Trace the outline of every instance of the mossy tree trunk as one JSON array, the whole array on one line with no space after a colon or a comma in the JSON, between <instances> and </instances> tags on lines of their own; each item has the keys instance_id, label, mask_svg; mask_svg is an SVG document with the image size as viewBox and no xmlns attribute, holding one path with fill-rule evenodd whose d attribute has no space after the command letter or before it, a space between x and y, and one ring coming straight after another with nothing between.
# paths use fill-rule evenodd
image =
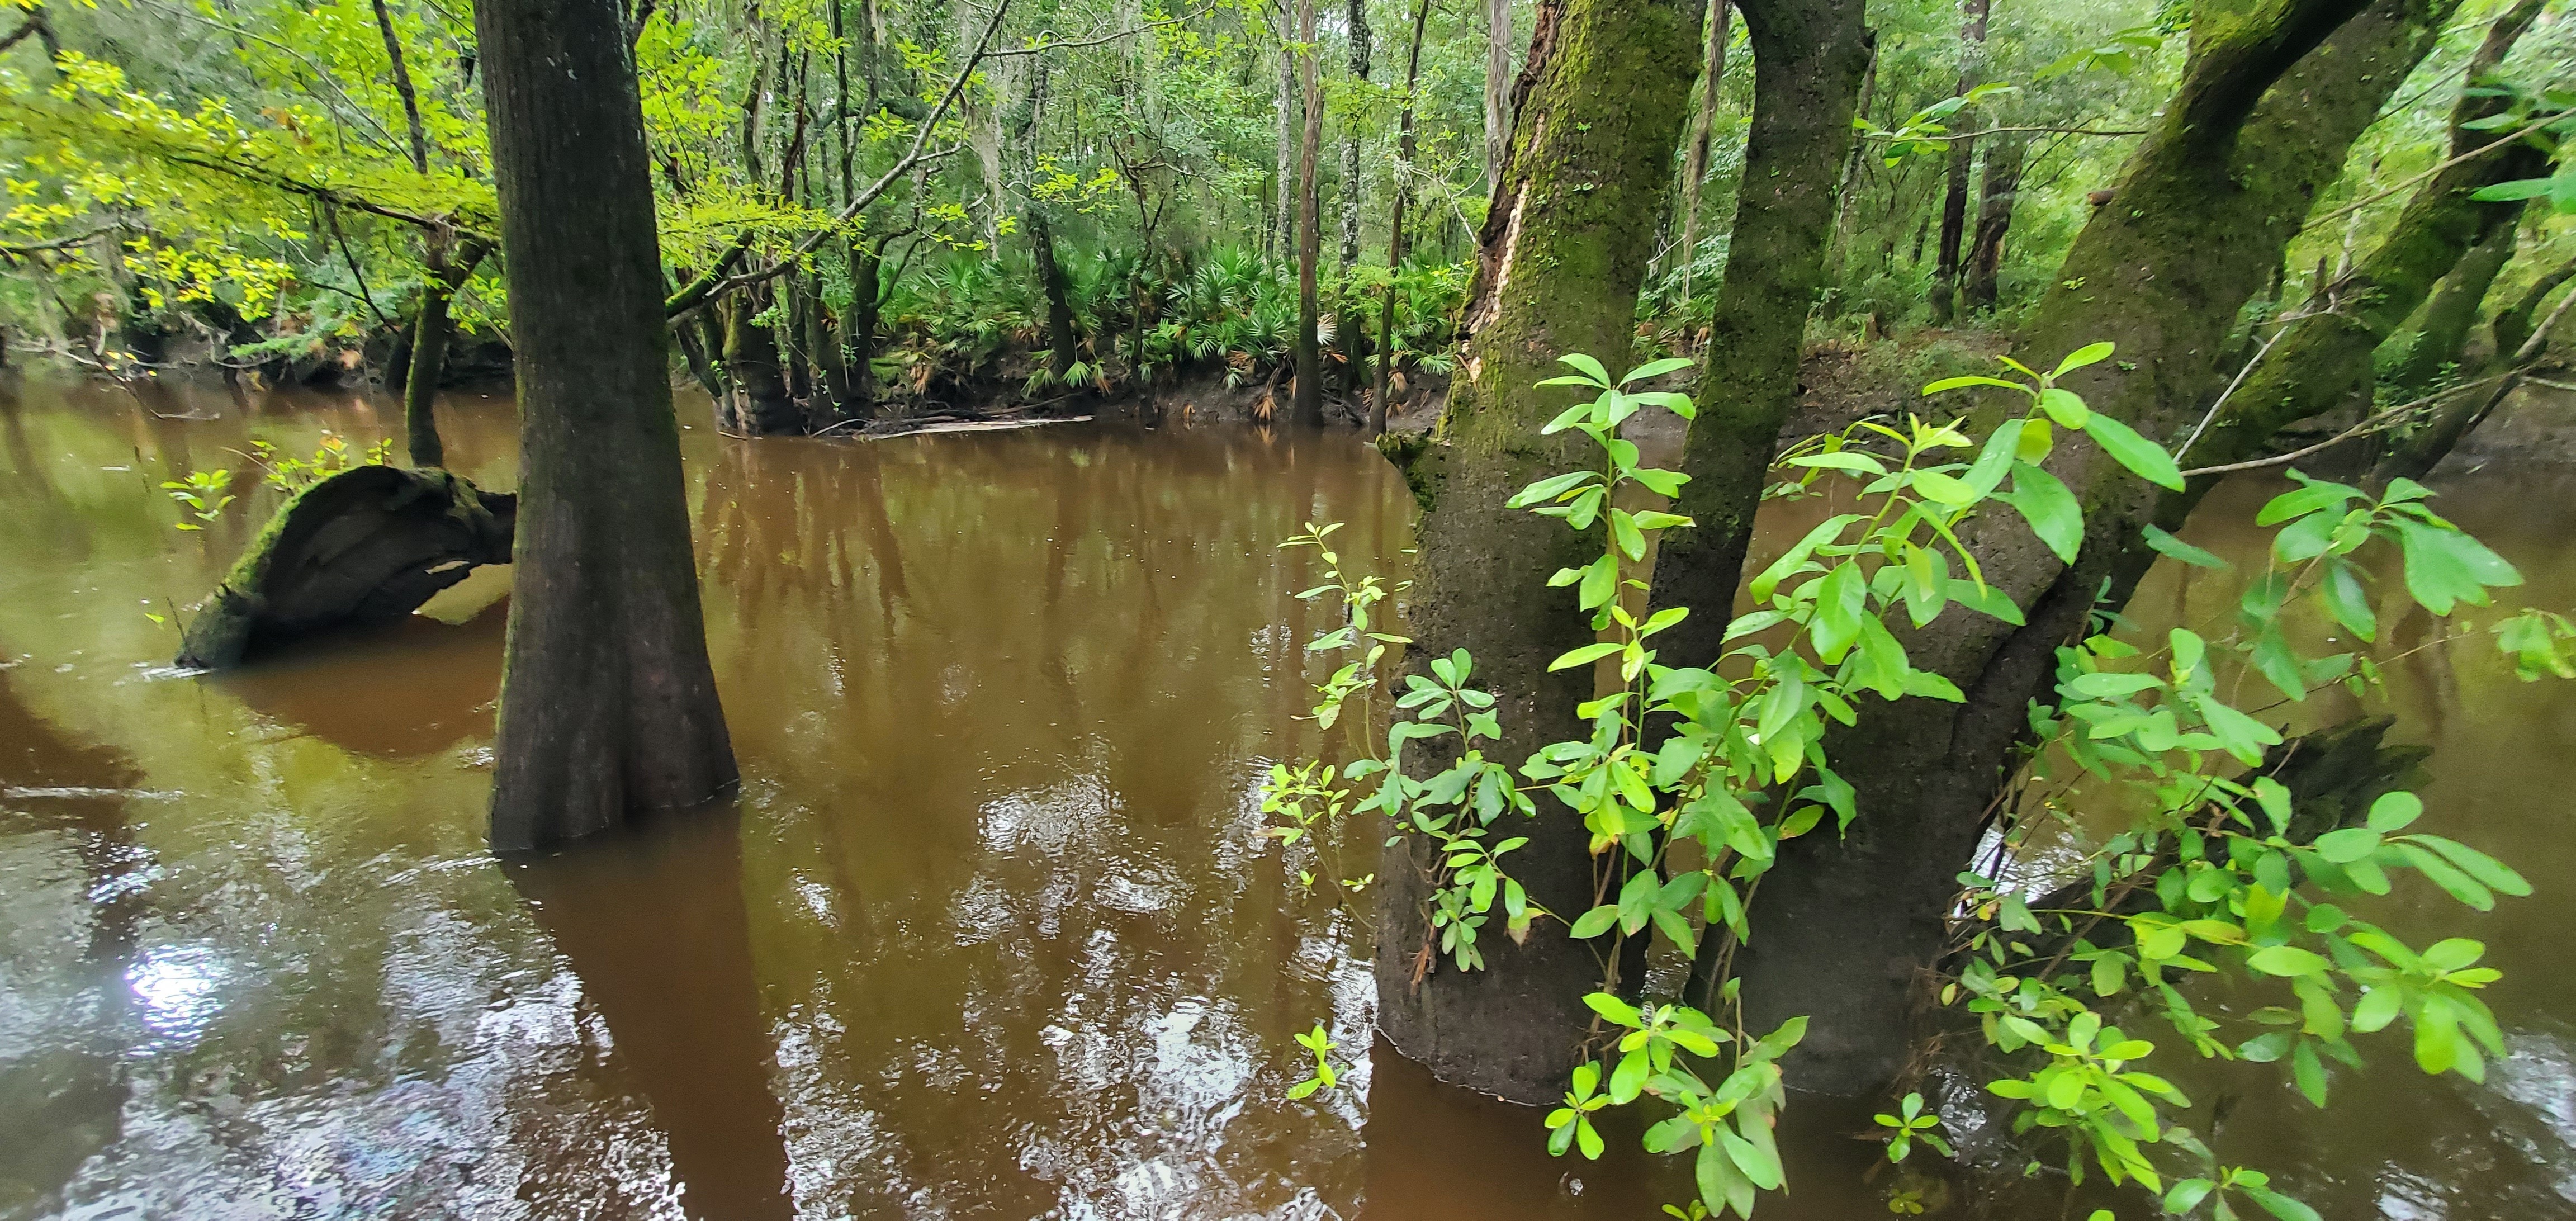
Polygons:
<instances>
[{"instance_id":1,"label":"mossy tree trunk","mask_svg":"<svg viewBox=\"0 0 2576 1221\"><path fill-rule=\"evenodd\" d=\"M475 10L514 333L522 424L522 477L514 550L516 566L495 750L490 840L498 851L535 849L607 831L641 811L698 805L732 790L739 778L706 648L667 367L663 289L640 103L616 0L478 0Z\"/></svg>"},{"instance_id":2,"label":"mossy tree trunk","mask_svg":"<svg viewBox=\"0 0 2576 1221\"><path fill-rule=\"evenodd\" d=\"M1568 591L1545 587L1557 568L1588 562L1599 546L1553 520L1503 507L1528 482L1590 462L1564 435L1541 437L1540 428L1570 401L1568 391L1535 389L1563 353L1592 353L1615 369L1627 362L1637 298L1667 201L1674 152L1698 60L1701 2L1687 0L1552 0L1540 8L1528 66L1516 87L1518 123L1487 220L1466 313L1467 341L1445 416L1406 472L1424 506L1411 622L1417 660L1470 649L1477 679L1498 696L1504 740L1491 754L1516 761L1547 743L1582 734L1572 710L1592 695L1589 671L1549 673L1548 662L1594 637ZM1487 968L1462 973L1440 958L1425 916L1424 862L1401 843L1382 862L1376 963L1380 1028L1397 1048L1445 1080L1530 1103L1561 1094L1589 1013L1580 1000L1603 976L1594 947L1568 938L1563 924L1541 922L1517 945L1495 923L1481 940ZM1574 813L1543 797L1515 869L1536 902L1565 913L1589 908L1593 881L1585 831Z\"/></svg>"},{"instance_id":3,"label":"mossy tree trunk","mask_svg":"<svg viewBox=\"0 0 2576 1221\"><path fill-rule=\"evenodd\" d=\"M2496 225L2464 253L2432 293L2423 308L2421 324L2413 340L2385 379L2389 386L2405 394L2426 389L2443 378L2445 371L2462 372L2468 340L2482 317L2483 300L2516 249L2518 225L2509 221Z\"/></svg>"},{"instance_id":4,"label":"mossy tree trunk","mask_svg":"<svg viewBox=\"0 0 2576 1221\"><path fill-rule=\"evenodd\" d=\"M2515 303L2499 312L2492 325L2495 358L2499 363L2521 348L2531 335L2541 307L2556 289L2576 278L2576 261L2572 261L2538 278Z\"/></svg>"},{"instance_id":5,"label":"mossy tree trunk","mask_svg":"<svg viewBox=\"0 0 2576 1221\"><path fill-rule=\"evenodd\" d=\"M1938 957L1956 881L2027 731L2027 704L2051 690L2055 649L2080 632L2102 593L2117 608L2154 557L2139 537L2157 507L2156 489L2130 476L2080 437L2064 437L2047 464L2085 503L2087 534L2076 565L2062 565L2015 519L1980 517L1966 535L1988 579L2025 609L2025 628L1971 613L1950 613L1923 632L1901 634L1918 665L1950 677L1966 695L1961 704L1919 699L1867 708L1857 728L1830 735L1826 749L1857 792L1860 815L1841 842L1816 835L1785 843L1753 916L1758 933L1735 957L1749 1019L1757 1028L1796 1013L1815 1017L1788 1071L1804 1088L1845 1095L1879 1090L1906 1062L1917 974ZM2356 0L2231 1L2198 8L2186 80L2158 126L2133 155L2110 204L2094 211L2017 346L2024 362L2049 360L2092 341L2115 341L2119 356L2067 379L2092 405L2159 439L2175 436L2218 389L2220 356L2240 307L2263 287L2313 199L2337 177L2350 146L2438 36L2452 5L2380 0L2356 16Z\"/></svg>"},{"instance_id":6,"label":"mossy tree trunk","mask_svg":"<svg viewBox=\"0 0 2576 1221\"><path fill-rule=\"evenodd\" d=\"M2501 112L2501 98L2468 94L2454 108L2451 130L2452 164L2418 188L2387 237L2357 264L2322 293L2336 308L2290 324L2268 356L2249 374L2186 455L2186 467L2234 463L2254 456L2277 429L2357 400L2366 407L2372 399L2372 353L2409 317L2468 250L2495 229L2514 225L2521 203L2473 201L2473 192L2495 182L2545 174L2548 155L2526 142L2462 161L2456 159L2492 145L2503 133L2473 130L2467 124ZM2490 26L2467 72L2472 81L2489 72L2539 16L2545 0L2519 0ZM2176 523L2216 480L2205 478L2160 511L2163 517Z\"/></svg>"},{"instance_id":7,"label":"mossy tree trunk","mask_svg":"<svg viewBox=\"0 0 2576 1221\"><path fill-rule=\"evenodd\" d=\"M1664 535L1654 574L1654 605L1693 607L1694 614L1659 638L1663 657L1678 664L1714 663L1778 434L1796 396L1805 319L1825 284L1826 251L1837 216L1835 194L1870 53L1861 0L1742 0L1738 5L1754 56L1754 103L1725 277L1718 294L1697 398L1698 414L1686 437L1682 467L1689 476L1677 509L1695 518L1697 527Z\"/></svg>"},{"instance_id":8,"label":"mossy tree trunk","mask_svg":"<svg viewBox=\"0 0 2576 1221\"><path fill-rule=\"evenodd\" d=\"M432 240L426 265L430 275L415 312L406 358L407 370L402 386L408 453L414 467L444 467L443 447L435 420L435 396L439 389L453 327L449 309L454 294L468 280L489 249L484 242L468 240L450 254L441 238Z\"/></svg>"},{"instance_id":9,"label":"mossy tree trunk","mask_svg":"<svg viewBox=\"0 0 2576 1221\"><path fill-rule=\"evenodd\" d=\"M770 297L769 285L758 285L727 295L716 304L722 318L724 366L731 386L730 405L733 427L749 435L789 434L799 430L799 415L787 384L773 330L756 319L766 310Z\"/></svg>"}]
</instances>

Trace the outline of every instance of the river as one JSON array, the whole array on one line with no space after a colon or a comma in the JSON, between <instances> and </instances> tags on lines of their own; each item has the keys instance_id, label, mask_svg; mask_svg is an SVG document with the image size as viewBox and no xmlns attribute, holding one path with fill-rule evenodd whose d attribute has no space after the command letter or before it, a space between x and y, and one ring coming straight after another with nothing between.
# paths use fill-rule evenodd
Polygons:
<instances>
[{"instance_id":1,"label":"river","mask_svg":"<svg viewBox=\"0 0 2576 1221\"><path fill-rule=\"evenodd\" d=\"M401 432L392 413L359 397L28 384L0 387L0 1166L0 1217L339 1217L1648 1218L1688 1181L1632 1151L1594 1163L1548 1158L1537 1113L1443 1088L1371 1040L1366 930L1296 877L1331 863L1265 837L1257 787L1271 762L1313 751L1302 643L1331 625L1293 593L1317 582L1310 553L1275 549L1305 521L1342 521L1345 558L1400 576L1412 505L1391 467L1347 435L1103 423L867 442L727 439L685 402L683 439L712 655L746 782L736 802L542 860L501 864L482 845L508 570L483 570L409 619L219 677L174 673L172 610L204 595L276 500L262 490L194 533L158 485L194 469L242 468L253 437L308 454L327 431L360 446ZM2227 1156L2276 1170L2331 1217L2515 1218L2576 1213L2576 976L2556 969L2576 856L2563 795L2576 790L2576 699L2563 684L2521 685L2481 639L2422 650L2390 674L2402 738L2436 745L2426 827L2493 850L2541 888L2485 917L2406 888L2372 916L2410 936L2476 935L2508 977L2490 991L2514 1052L2481 1086L2416 1074L2394 1034L2320 1117L2266 1072L2218 1072ZM2565 611L2576 598L2576 497L2526 470L2453 479L2444 506L2531 577L2517 597ZM1762 1208L1779 1219L1888 1216L1863 1117L1799 1100L1788 1132L1793 1196ZM441 409L451 467L492 488L515 483L515 422L506 400L451 396ZM1344 1088L1290 1102L1306 1063L1291 1036L1321 1022L1336 1038ZM2140 617L2202 612L2226 591L2157 574L2135 604ZM2245 555L2260 539L2213 525L2194 541ZM2201 517L2249 519L2252 489Z\"/></svg>"}]
</instances>

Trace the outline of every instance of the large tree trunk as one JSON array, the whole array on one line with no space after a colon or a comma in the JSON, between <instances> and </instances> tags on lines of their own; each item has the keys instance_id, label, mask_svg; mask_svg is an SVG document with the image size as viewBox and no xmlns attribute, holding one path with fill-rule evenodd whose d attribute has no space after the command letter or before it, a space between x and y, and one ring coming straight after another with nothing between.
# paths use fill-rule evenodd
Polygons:
<instances>
[{"instance_id":1,"label":"large tree trunk","mask_svg":"<svg viewBox=\"0 0 2576 1221\"><path fill-rule=\"evenodd\" d=\"M1686 308L1689 301L1699 232L1699 216L1715 121L1721 99L1731 12L1730 0L1712 0L1708 22L1706 64L1701 76L1701 102L1692 125L1685 154L1683 174L1676 193L1682 198L1683 222L1678 254L1683 266L1682 301Z\"/></svg>"},{"instance_id":2,"label":"large tree trunk","mask_svg":"<svg viewBox=\"0 0 2576 1221\"><path fill-rule=\"evenodd\" d=\"M1714 664L1777 436L1794 401L1806 318L1825 281L1824 255L1836 214L1835 188L1870 53L1861 0L1740 0L1754 59L1755 97L1726 274L1719 293L1697 398L1698 416L1687 432L1682 467L1690 477L1676 510L1694 517L1697 527L1664 534L1655 568L1654 605L1692 607L1695 614L1659 637L1664 657L1680 664Z\"/></svg>"},{"instance_id":3,"label":"large tree trunk","mask_svg":"<svg viewBox=\"0 0 2576 1221\"><path fill-rule=\"evenodd\" d=\"M769 290L761 285L729 295L717 304L723 320L723 357L732 390L730 406L734 427L751 436L800 432L800 415L788 390L773 331L755 320L766 308Z\"/></svg>"},{"instance_id":4,"label":"large tree trunk","mask_svg":"<svg viewBox=\"0 0 2576 1221\"><path fill-rule=\"evenodd\" d=\"M1990 516L1971 521L1967 538L1990 582L2025 608L2027 627L1956 611L1920 633L1901 633L1917 665L1952 678L1967 697L1960 705L1919 699L1872 707L1857 728L1828 736L1828 752L1856 790L1860 813L1841 842L1815 835L1786 843L1760 894L1755 936L1736 956L1748 1018L1757 1028L1796 1013L1814 1017L1788 1071L1801 1088L1839 1094L1870 1093L1891 1078L1908 1055L1910 990L1920 970L1939 956L1955 881L2027 728L2027 704L2051 689L2057 648L2081 631L2107 585L2109 606L2120 606L2154 555L2138 538L2157 502L2153 492L2079 437L2067 436L2046 463L2085 503L2087 534L2077 565L2061 566L2018 522ZM2241 1L2196 10L2193 53L2182 89L2071 250L2018 349L2025 364L2106 339L2119 344L2119 358L2068 376L2069 388L2151 438L2173 437L2216 390L2219 358L2240 307L2263 287L2313 198L2337 177L2349 147L2437 37L2449 6L2381 0L2356 19L2358 0Z\"/></svg>"},{"instance_id":5,"label":"large tree trunk","mask_svg":"<svg viewBox=\"0 0 2576 1221\"><path fill-rule=\"evenodd\" d=\"M1315 53L1316 0L1299 0L1299 38L1306 48L1297 58L1305 125L1298 154L1297 201L1297 259L1299 290L1299 323L1292 350L1294 363L1294 420L1302 426L1321 426L1323 393L1318 336L1319 323L1317 272L1320 255L1318 166L1322 124L1320 84Z\"/></svg>"},{"instance_id":6,"label":"large tree trunk","mask_svg":"<svg viewBox=\"0 0 2576 1221\"><path fill-rule=\"evenodd\" d=\"M1963 136L1952 139L1948 151L1944 199L1941 213L1936 268L1930 298L1933 325L1947 325L1952 321L1967 211L1970 171L1976 141ZM1992 0L1963 0L1962 9L1964 18L1960 40L1960 73L1957 96L1964 96L1978 84ZM1975 121L1965 109L1952 118L1953 125L1968 125Z\"/></svg>"},{"instance_id":7,"label":"large tree trunk","mask_svg":"<svg viewBox=\"0 0 2576 1221\"><path fill-rule=\"evenodd\" d=\"M612 829L638 811L698 805L732 790L739 778L705 643L666 357L662 281L641 109L615 0L478 0L475 10L516 349L523 446L514 574L489 834L495 850L530 850Z\"/></svg>"},{"instance_id":8,"label":"large tree trunk","mask_svg":"<svg viewBox=\"0 0 2576 1221\"><path fill-rule=\"evenodd\" d=\"M1465 318L1468 337L1445 417L1406 472L1425 508L1412 610L1416 660L1470 649L1478 676L1499 699L1504 740L1489 754L1516 761L1547 743L1582 734L1573 708L1593 695L1589 671L1547 672L1548 661L1594 637L1567 592L1545 588L1551 573L1597 556L1597 545L1553 520L1503 506L1526 483L1590 461L1564 434L1543 438L1540 428L1570 400L1567 392L1535 389L1562 353L1591 353L1614 367L1625 365L1656 224L1664 212L1679 132L1698 58L1699 0L1569 0L1542 5L1521 94L1510 156L1486 219ZM1484 971L1456 972L1438 958L1424 915L1423 865L1409 839L1389 849L1381 868L1376 963L1380 1028L1397 1048L1446 1080L1531 1103L1560 1094L1590 1012L1580 1001L1603 975L1593 947L1568 938L1563 924L1541 923L1518 945L1492 927ZM1592 905L1588 837L1575 813L1544 797L1515 870L1538 904L1575 913Z\"/></svg>"},{"instance_id":9,"label":"large tree trunk","mask_svg":"<svg viewBox=\"0 0 2576 1221\"><path fill-rule=\"evenodd\" d=\"M1999 304L1998 280L2004 241L2010 228L2027 146L2019 136L2006 135L1987 144L1978 217L1965 264L1964 299L1971 310L1993 311Z\"/></svg>"},{"instance_id":10,"label":"large tree trunk","mask_svg":"<svg viewBox=\"0 0 2576 1221\"><path fill-rule=\"evenodd\" d=\"M2540 308L2557 288L2576 278L2576 260L2570 262L2540 277L2513 305L2501 310L2492 324L2495 358L2499 363L2521 348L2530 336Z\"/></svg>"}]
</instances>

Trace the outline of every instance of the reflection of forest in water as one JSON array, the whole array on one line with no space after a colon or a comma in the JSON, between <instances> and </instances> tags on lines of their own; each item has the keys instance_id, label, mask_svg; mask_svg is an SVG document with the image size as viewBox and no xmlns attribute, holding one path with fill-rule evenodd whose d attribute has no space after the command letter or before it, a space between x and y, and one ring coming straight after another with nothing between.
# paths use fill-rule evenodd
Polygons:
<instances>
[{"instance_id":1,"label":"reflection of forest in water","mask_svg":"<svg viewBox=\"0 0 2576 1221\"><path fill-rule=\"evenodd\" d=\"M1546 1158L1535 1114L1438 1089L1411 1066L1367 1054L1366 931L1297 885L1298 869L1355 876L1377 865L1364 835L1339 860L1262 837L1254 787L1270 760L1309 751L1302 644L1334 623L1294 592L1317 583L1311 554L1274 550L1306 521L1342 520L1345 557L1400 578L1411 502L1385 463L1344 435L1088 426L861 444L685 435L712 651L747 783L737 803L553 858L496 866L480 842L507 573L479 574L413 619L213 680L162 674L173 637L140 613L206 589L273 500L254 492L209 531L181 535L154 483L235 459L253 436L309 447L325 425L363 443L392 425L364 403L29 389L0 414L0 1034L0 1215L772 1216L793 1215L1639 1217L1688 1188L1631 1153L1584 1165ZM2546 894L2487 920L2403 892L2378 919L2488 940L2509 978L2491 992L2517 1051L2488 1089L2424 1081L2394 1051L2322 1122L2257 1079L2214 1075L2241 1159L2288 1169L2352 1216L2407 1207L2452 1217L2541 1215L2576 1171L2566 1049L2576 984L2551 966ZM2438 744L2435 810L2539 879L2575 862L2545 796L2569 783L2576 702L2511 680L2476 642L2415 653L2392 679L2408 735ZM2525 567L2533 604L2576 602L2559 503L2507 482L2458 487L2445 506ZM1879 1213L1855 1116L1793 1106L1791 1219ZM515 442L506 402L457 400L444 411L453 465L490 486L511 485ZM1281 1098L1304 1068L1290 1036L1322 1021L1358 1066L1354 1088L1307 1105ZM2194 618L2235 595L2222 580L2157 577L2132 613ZM2240 555L2256 543L2222 532L2198 541Z\"/></svg>"}]
</instances>

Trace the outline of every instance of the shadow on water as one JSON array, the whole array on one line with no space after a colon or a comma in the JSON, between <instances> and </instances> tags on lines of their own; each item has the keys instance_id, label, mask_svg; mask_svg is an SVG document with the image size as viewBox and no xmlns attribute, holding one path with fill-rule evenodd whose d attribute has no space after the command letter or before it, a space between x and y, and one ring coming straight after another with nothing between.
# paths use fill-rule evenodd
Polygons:
<instances>
[{"instance_id":1,"label":"shadow on water","mask_svg":"<svg viewBox=\"0 0 2576 1221\"><path fill-rule=\"evenodd\" d=\"M501 678L501 653L510 605L505 595L458 624L416 614L388 624L347 629L299 644L295 649L209 679L262 717L352 751L387 758L416 758L438 754L464 743L487 741L492 733Z\"/></svg>"},{"instance_id":2,"label":"shadow on water","mask_svg":"<svg viewBox=\"0 0 2576 1221\"><path fill-rule=\"evenodd\" d=\"M667 816L634 831L552 857L510 862L504 871L608 1028L616 1056L632 1073L666 1139L683 1209L692 1219L759 1221L792 1216L781 1105L770 1088L774 1057L755 978L744 906L739 810L730 804ZM544 1193L545 1185L522 1183L521 1198Z\"/></svg>"}]
</instances>

